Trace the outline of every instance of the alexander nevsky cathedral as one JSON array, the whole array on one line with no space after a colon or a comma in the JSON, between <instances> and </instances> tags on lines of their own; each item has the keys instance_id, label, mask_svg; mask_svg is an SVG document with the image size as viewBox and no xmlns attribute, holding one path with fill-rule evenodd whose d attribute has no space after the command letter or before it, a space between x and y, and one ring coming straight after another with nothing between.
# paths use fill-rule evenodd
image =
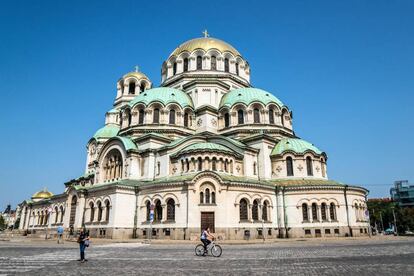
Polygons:
<instances>
[{"instance_id":1,"label":"alexander nevsky cathedral","mask_svg":"<svg viewBox=\"0 0 414 276\"><path fill-rule=\"evenodd\" d=\"M141 238L192 240L198 239L202 228L209 226L219 239L248 239L351 236L367 235L369 226L366 211L366 189L328 179L327 154L312 143L301 138L293 131L292 110L271 91L254 87L250 82L251 67L239 51L224 41L210 37L205 32L204 37L186 41L173 50L161 66L161 84L156 88L149 78L137 69L122 76L116 83L116 94L112 109L106 112L104 126L95 132L86 145L87 154L85 171L82 175L65 183L65 190L60 194L54 195L45 189L38 192L20 204L20 230L39 233L52 232L61 224L67 231L86 227L91 236L116 239Z\"/></svg>"}]
</instances>

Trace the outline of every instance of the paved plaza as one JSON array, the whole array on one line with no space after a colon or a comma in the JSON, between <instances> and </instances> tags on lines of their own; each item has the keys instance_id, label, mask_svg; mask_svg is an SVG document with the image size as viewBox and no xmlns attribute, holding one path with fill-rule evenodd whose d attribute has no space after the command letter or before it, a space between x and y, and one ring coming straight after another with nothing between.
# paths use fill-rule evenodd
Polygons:
<instances>
[{"instance_id":1,"label":"paved plaza","mask_svg":"<svg viewBox=\"0 0 414 276\"><path fill-rule=\"evenodd\" d=\"M195 243L167 244L123 243L103 243L96 241L87 251L88 262L82 264L78 260L78 252L77 243L67 242L63 245L58 245L49 241L0 241L0 275L160 275L164 274L175 275L213 274L218 275L259 275L263 274L298 275L414 275L414 238L390 238L384 239L374 238L372 239L302 240L279 241L262 244L222 244L223 254L221 258L195 256L194 251Z\"/></svg>"}]
</instances>

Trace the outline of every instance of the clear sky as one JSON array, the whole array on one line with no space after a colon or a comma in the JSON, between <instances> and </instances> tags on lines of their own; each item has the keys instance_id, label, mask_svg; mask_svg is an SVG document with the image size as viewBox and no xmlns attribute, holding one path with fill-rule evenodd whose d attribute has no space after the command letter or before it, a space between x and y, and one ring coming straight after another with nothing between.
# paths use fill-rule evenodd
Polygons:
<instances>
[{"instance_id":1,"label":"clear sky","mask_svg":"<svg viewBox=\"0 0 414 276\"><path fill-rule=\"evenodd\" d=\"M293 110L294 128L297 135L311 142L328 153L328 175L332 179L351 184L362 185L370 190L370 197L388 196L393 180L407 179L414 183L413 111L414 97L414 1L351 0L345 1L161 1L16 1L0 2L0 89L2 105L0 111L0 210L8 203L15 205L45 186L55 193L63 193L65 181L82 175L85 167L86 144L97 129L103 126L105 112L111 109L116 92L116 80L137 65L158 86L160 82L161 64L179 44L189 39L202 36L201 32L206 28L212 36L226 41L238 49L251 65L252 85L272 92Z\"/></svg>"}]
</instances>

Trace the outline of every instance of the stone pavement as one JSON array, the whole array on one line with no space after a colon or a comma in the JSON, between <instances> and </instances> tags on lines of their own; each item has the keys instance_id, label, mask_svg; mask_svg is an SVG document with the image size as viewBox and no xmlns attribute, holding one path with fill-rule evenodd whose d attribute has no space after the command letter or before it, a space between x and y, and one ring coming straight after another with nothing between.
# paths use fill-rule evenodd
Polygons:
<instances>
[{"instance_id":1,"label":"stone pavement","mask_svg":"<svg viewBox=\"0 0 414 276\"><path fill-rule=\"evenodd\" d=\"M169 244L117 243L93 242L86 254L89 261L83 264L76 261L78 257L78 248L76 243L67 243L60 245L50 242L39 241L25 242L0 242L0 275L138 275L155 275L164 274L177 275L212 274L235 275L264 275L268 274L277 275L365 275L414 275L414 238L369 238L367 239L295 240L281 242L249 244L242 245L236 244L222 244L223 254L221 258L195 256L194 251L195 243Z\"/></svg>"}]
</instances>

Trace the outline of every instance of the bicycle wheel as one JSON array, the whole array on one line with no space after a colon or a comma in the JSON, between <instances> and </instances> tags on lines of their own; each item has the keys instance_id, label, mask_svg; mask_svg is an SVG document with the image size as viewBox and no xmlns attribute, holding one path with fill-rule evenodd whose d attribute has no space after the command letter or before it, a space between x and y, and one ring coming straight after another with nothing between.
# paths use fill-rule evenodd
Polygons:
<instances>
[{"instance_id":1,"label":"bicycle wheel","mask_svg":"<svg viewBox=\"0 0 414 276\"><path fill-rule=\"evenodd\" d=\"M196 246L195 250L195 254L198 256L202 256L204 253L204 246L201 244L200 244Z\"/></svg>"},{"instance_id":2,"label":"bicycle wheel","mask_svg":"<svg viewBox=\"0 0 414 276\"><path fill-rule=\"evenodd\" d=\"M215 257L220 257L222 253L222 248L218 245L214 245L211 249L211 254Z\"/></svg>"}]
</instances>

